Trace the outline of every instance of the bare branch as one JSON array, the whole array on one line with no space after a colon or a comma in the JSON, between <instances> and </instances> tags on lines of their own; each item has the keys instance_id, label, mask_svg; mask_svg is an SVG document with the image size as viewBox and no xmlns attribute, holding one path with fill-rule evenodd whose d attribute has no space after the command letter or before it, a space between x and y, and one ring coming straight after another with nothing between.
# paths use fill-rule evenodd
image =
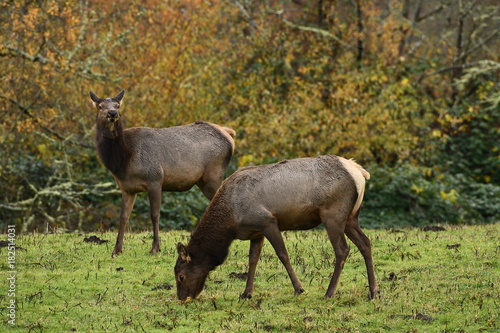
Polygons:
<instances>
[{"instance_id":1,"label":"bare branch","mask_svg":"<svg viewBox=\"0 0 500 333\"><path fill-rule=\"evenodd\" d=\"M10 45L5 45L4 43L4 47L10 50L14 53L21 56L22 57L33 62L39 62L42 64L49 64L53 66L56 70L60 70L60 66L52 61L43 56L39 54L31 55L28 53L12 46Z\"/></svg>"},{"instance_id":2,"label":"bare branch","mask_svg":"<svg viewBox=\"0 0 500 333\"><path fill-rule=\"evenodd\" d=\"M477 66L482 65L482 64L481 60L480 62L476 62L468 64L455 65L443 68L440 69L430 73L420 75L420 76L417 81L419 83L424 79L428 77L443 73L449 71L474 67Z\"/></svg>"},{"instance_id":3,"label":"bare branch","mask_svg":"<svg viewBox=\"0 0 500 333\"><path fill-rule=\"evenodd\" d=\"M435 8L427 13L422 15L423 16L418 16L414 21L418 23L438 13L445 8L446 8L446 5L443 5L443 4Z\"/></svg>"},{"instance_id":4,"label":"bare branch","mask_svg":"<svg viewBox=\"0 0 500 333\"><path fill-rule=\"evenodd\" d=\"M18 101L4 95L0 93L0 98L6 99L17 107L23 114L29 118L34 120L34 122L40 126L44 131L52 135L61 141L65 141L69 139L61 134L44 125L41 125L40 120L31 113L30 110L33 106L35 102L38 98L42 90L40 90L33 99L33 101L30 105L26 106L22 104ZM87 148L93 148L93 145L87 144L83 142L75 140L69 140L75 144Z\"/></svg>"},{"instance_id":5,"label":"bare branch","mask_svg":"<svg viewBox=\"0 0 500 333\"><path fill-rule=\"evenodd\" d=\"M483 40L479 43L470 49L470 50L459 55L458 59L464 59L471 54L488 43L490 41L496 37L499 34L500 30L500 29L497 29Z\"/></svg>"},{"instance_id":6,"label":"bare branch","mask_svg":"<svg viewBox=\"0 0 500 333\"><path fill-rule=\"evenodd\" d=\"M68 202L77 207L81 207L80 202L78 198L85 195L103 196L120 194L121 192L116 188L116 184L110 182L106 182L94 184L89 184L77 183L68 181L68 182L59 183L42 189L36 189L33 185L29 184L31 189L36 193L30 198L10 203L0 203L0 208L7 209L13 211L29 211L36 202L39 199L43 197L55 197Z\"/></svg>"},{"instance_id":7,"label":"bare branch","mask_svg":"<svg viewBox=\"0 0 500 333\"><path fill-rule=\"evenodd\" d=\"M241 4L238 0L230 0L230 2L234 4L240 11L250 23L254 26L256 26L256 24L254 20L252 18L249 12L245 7L245 6Z\"/></svg>"},{"instance_id":8,"label":"bare branch","mask_svg":"<svg viewBox=\"0 0 500 333\"><path fill-rule=\"evenodd\" d=\"M283 17L281 11L273 11L269 9L268 10L269 12L279 17L286 26L304 31L312 32L319 35L323 37L329 38L334 40L340 44L350 49L357 50L358 48L354 46L350 45L343 41L333 34L328 31L323 29L305 26L295 24Z\"/></svg>"}]
</instances>

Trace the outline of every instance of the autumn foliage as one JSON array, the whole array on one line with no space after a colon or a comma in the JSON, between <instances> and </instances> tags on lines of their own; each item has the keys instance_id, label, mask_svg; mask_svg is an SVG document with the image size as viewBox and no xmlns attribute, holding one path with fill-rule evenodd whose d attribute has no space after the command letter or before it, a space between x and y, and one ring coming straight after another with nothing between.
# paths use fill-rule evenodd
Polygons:
<instances>
[{"instance_id":1,"label":"autumn foliage","mask_svg":"<svg viewBox=\"0 0 500 333\"><path fill-rule=\"evenodd\" d=\"M0 157L0 221L15 221L23 231L49 228L86 229L115 226L119 195L111 177L97 159L93 143L95 115L87 94L90 89L102 96L110 96L125 88L124 113L128 126L164 127L204 120L231 126L237 131L235 156L231 168L304 156L337 153L380 171L381 178L400 189L408 184L405 211L418 211L417 217L428 219L434 206L427 204L437 198L456 210L466 206L448 194L454 192L464 200L468 191L464 184L478 184L483 192L498 193L500 95L498 77L500 66L498 57L499 11L495 1L462 0L456 5L440 0L407 1L348 0L331 1L171 0L87 1L6 1L0 4L0 109L0 141L3 153ZM164 214L194 222L206 203L195 193L168 198ZM393 200L373 176L371 205L369 186L366 199L372 212L386 209L384 202ZM490 213L457 216L458 223L477 215L477 221L489 220ZM415 183L396 185L394 179ZM424 191L420 180L431 184ZM444 189L437 184L446 178Z\"/></svg>"}]
</instances>

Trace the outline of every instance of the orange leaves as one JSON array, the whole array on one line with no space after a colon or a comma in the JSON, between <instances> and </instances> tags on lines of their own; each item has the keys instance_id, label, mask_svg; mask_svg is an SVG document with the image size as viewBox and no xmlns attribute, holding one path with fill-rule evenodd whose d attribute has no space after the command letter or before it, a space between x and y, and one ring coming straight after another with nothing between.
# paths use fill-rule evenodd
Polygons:
<instances>
[{"instance_id":1,"label":"orange leaves","mask_svg":"<svg viewBox=\"0 0 500 333\"><path fill-rule=\"evenodd\" d=\"M30 133L34 131L36 127L36 121L32 118L28 118L20 121L16 122L16 131L20 133Z\"/></svg>"},{"instance_id":2,"label":"orange leaves","mask_svg":"<svg viewBox=\"0 0 500 333\"><path fill-rule=\"evenodd\" d=\"M425 66L439 68L439 58L426 63L417 56L427 55L416 47L414 57L401 51L418 31L401 16L401 1L387 7L371 0L324 3L320 18L315 3L272 2L273 11L263 2L250 2L240 7L233 2L134 0L119 2L99 0L87 2L47 1L33 2L24 9L21 4L11 1L8 34L0 37L2 50L13 40L19 41L18 50L27 54L13 52L2 72L11 79L3 81L6 92L1 93L32 107L32 113L44 121L37 124L21 118L17 127L25 132L43 125L67 135L74 133L84 135L89 144L93 113L88 106L86 92L91 89L108 96L123 88L127 90L124 111L128 126L170 126L200 120L219 122L237 128L237 154L258 159L325 153L347 153L364 161L407 158L421 139L421 129L431 123L435 103L430 96L441 96L450 84L442 80L429 87L433 94L424 93L414 79ZM492 88L485 84L478 90L478 96L488 96ZM356 3L361 6L363 29L359 29ZM362 42L363 58L358 60L357 42ZM285 25L283 17L292 23Z\"/></svg>"}]
</instances>

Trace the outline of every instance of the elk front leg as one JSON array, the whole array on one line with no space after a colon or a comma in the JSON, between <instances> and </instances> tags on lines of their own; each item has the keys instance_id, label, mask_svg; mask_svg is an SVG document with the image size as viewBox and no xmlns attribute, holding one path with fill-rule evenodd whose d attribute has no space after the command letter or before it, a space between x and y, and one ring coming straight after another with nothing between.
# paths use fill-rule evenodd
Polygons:
<instances>
[{"instance_id":1,"label":"elk front leg","mask_svg":"<svg viewBox=\"0 0 500 333\"><path fill-rule=\"evenodd\" d=\"M123 240L126 226L131 212L134 206L136 198L136 194L133 194L122 191L122 203L120 215L120 222L117 239L114 249L112 253L112 257L118 254L122 253Z\"/></svg>"},{"instance_id":2,"label":"elk front leg","mask_svg":"<svg viewBox=\"0 0 500 333\"><path fill-rule=\"evenodd\" d=\"M148 192L150 204L150 213L153 229L153 239L152 248L150 253L156 253L160 252L159 224L160 213L161 199L162 193L161 188L161 184L159 189L153 189Z\"/></svg>"},{"instance_id":3,"label":"elk front leg","mask_svg":"<svg viewBox=\"0 0 500 333\"><path fill-rule=\"evenodd\" d=\"M259 260L264 241L264 237L251 240L250 246L249 257L249 269L248 271L246 287L240 298L244 299L251 298L254 287L254 281L257 264Z\"/></svg>"},{"instance_id":4,"label":"elk front leg","mask_svg":"<svg viewBox=\"0 0 500 333\"><path fill-rule=\"evenodd\" d=\"M267 238L272 245L281 262L282 262L285 267L290 278L295 291L295 295L301 294L305 291L302 286L293 269L290 262L288 253L285 246L284 242L279 229L275 220L264 232L265 237Z\"/></svg>"}]
</instances>

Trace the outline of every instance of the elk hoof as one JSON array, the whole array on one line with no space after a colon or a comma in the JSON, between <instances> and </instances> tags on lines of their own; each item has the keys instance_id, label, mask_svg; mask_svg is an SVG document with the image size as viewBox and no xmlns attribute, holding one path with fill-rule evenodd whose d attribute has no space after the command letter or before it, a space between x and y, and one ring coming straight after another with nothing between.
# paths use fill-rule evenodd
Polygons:
<instances>
[{"instance_id":1,"label":"elk hoof","mask_svg":"<svg viewBox=\"0 0 500 333\"><path fill-rule=\"evenodd\" d=\"M369 300L372 300L380 296L379 294L379 290L373 290L375 291L370 291L368 297Z\"/></svg>"},{"instance_id":2,"label":"elk hoof","mask_svg":"<svg viewBox=\"0 0 500 333\"><path fill-rule=\"evenodd\" d=\"M240 295L240 299L250 299L252 298L252 294L250 293L246 294L248 293L244 293Z\"/></svg>"},{"instance_id":3,"label":"elk hoof","mask_svg":"<svg viewBox=\"0 0 500 333\"><path fill-rule=\"evenodd\" d=\"M300 288L295 291L295 295L299 295L305 292L306 291L302 288Z\"/></svg>"}]
</instances>

